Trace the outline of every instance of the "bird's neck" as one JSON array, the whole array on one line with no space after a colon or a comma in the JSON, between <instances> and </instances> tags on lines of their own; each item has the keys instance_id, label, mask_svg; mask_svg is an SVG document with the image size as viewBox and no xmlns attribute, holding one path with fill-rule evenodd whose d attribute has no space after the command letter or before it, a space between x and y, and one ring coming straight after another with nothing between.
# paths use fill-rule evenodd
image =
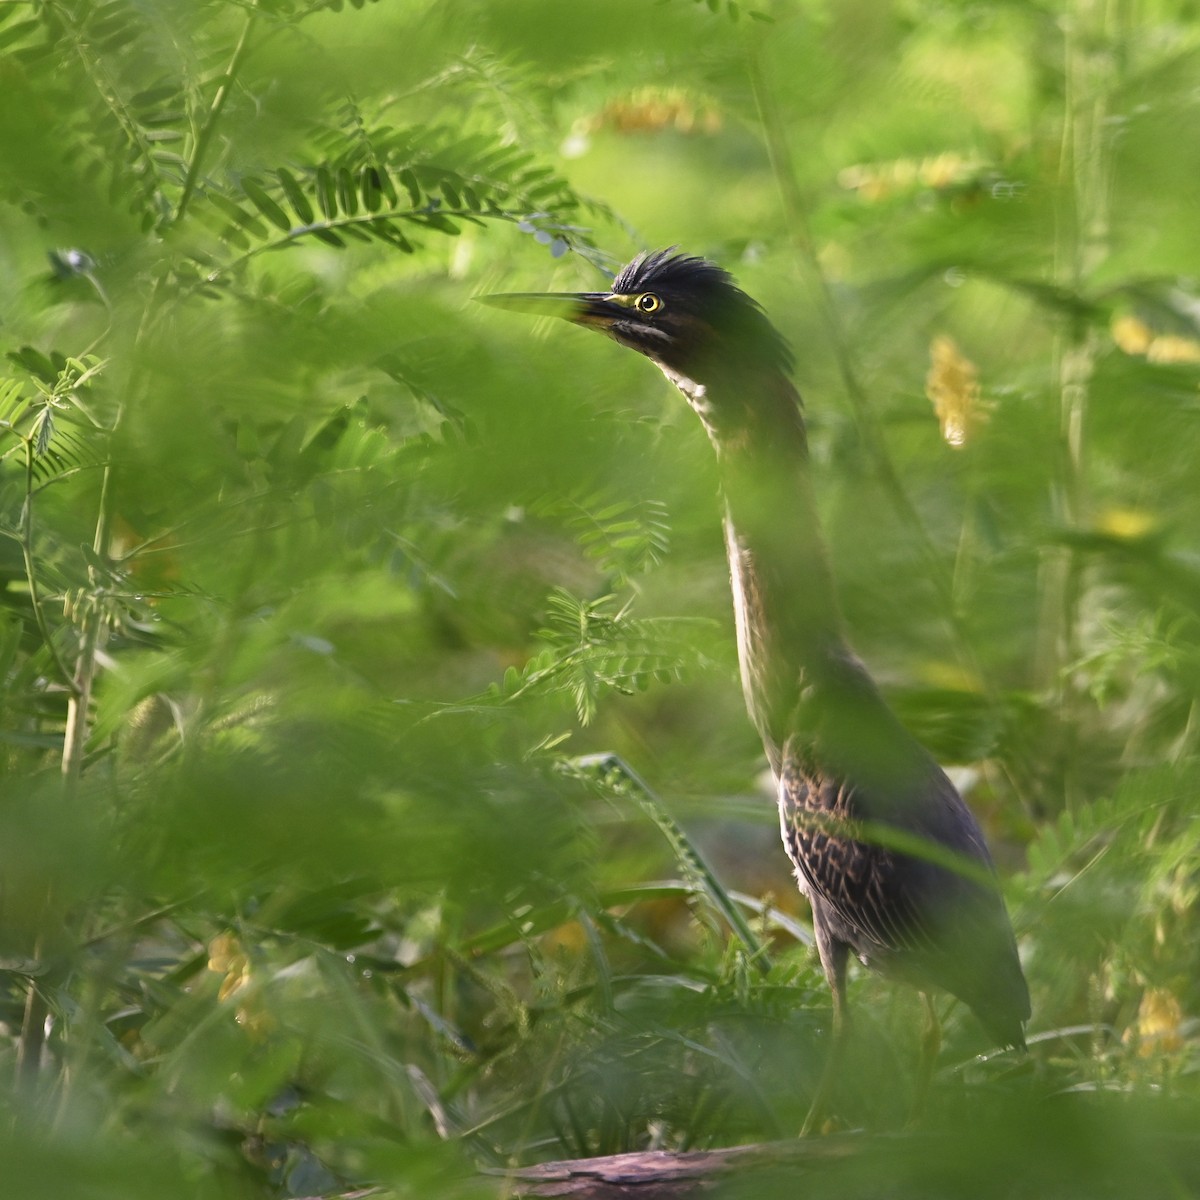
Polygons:
<instances>
[{"instance_id":1,"label":"bird's neck","mask_svg":"<svg viewBox=\"0 0 1200 1200\"><path fill-rule=\"evenodd\" d=\"M725 528L733 591L742 679L747 703L775 766L785 737L794 736L803 693L854 661L845 643L839 611L810 485L806 434L798 394L784 375L772 369L755 378L739 370L737 381L711 376L705 385L664 369L703 421L717 455L725 512Z\"/></svg>"}]
</instances>

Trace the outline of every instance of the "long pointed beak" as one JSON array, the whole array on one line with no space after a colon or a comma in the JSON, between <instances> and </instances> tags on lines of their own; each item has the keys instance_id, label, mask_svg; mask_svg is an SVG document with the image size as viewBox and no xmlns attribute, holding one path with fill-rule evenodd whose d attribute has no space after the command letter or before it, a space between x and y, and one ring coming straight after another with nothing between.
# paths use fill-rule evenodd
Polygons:
<instances>
[{"instance_id":1,"label":"long pointed beak","mask_svg":"<svg viewBox=\"0 0 1200 1200\"><path fill-rule=\"evenodd\" d=\"M477 300L490 306L542 316L558 317L580 325L608 329L619 317L628 315L628 306L615 302L611 293L506 293L477 296Z\"/></svg>"}]
</instances>

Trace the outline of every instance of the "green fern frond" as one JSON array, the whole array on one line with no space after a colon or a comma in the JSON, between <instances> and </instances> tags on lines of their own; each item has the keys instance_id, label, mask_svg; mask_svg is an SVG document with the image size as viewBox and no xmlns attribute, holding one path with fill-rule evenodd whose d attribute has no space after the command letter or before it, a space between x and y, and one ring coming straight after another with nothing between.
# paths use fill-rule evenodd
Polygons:
<instances>
[{"instance_id":1,"label":"green fern frond","mask_svg":"<svg viewBox=\"0 0 1200 1200\"><path fill-rule=\"evenodd\" d=\"M535 511L542 516L563 518L582 549L620 586L653 568L664 558L670 547L670 527L666 505L654 499L611 501L601 494L594 493L578 500L553 498L535 506Z\"/></svg>"},{"instance_id":2,"label":"green fern frond","mask_svg":"<svg viewBox=\"0 0 1200 1200\"><path fill-rule=\"evenodd\" d=\"M328 159L307 167L282 167L242 178L235 187L209 182L194 210L199 220L242 254L205 275L210 283L252 256L312 239L340 249L352 242L383 242L407 254L415 251L409 233L431 231L454 237L464 224L500 220L516 224L558 254L573 246L591 247L588 230L568 222L584 205L563 177L528 154L481 135L463 137L446 127L414 129L368 128L355 109L343 124L316 139L330 151Z\"/></svg>"},{"instance_id":3,"label":"green fern frond","mask_svg":"<svg viewBox=\"0 0 1200 1200\"><path fill-rule=\"evenodd\" d=\"M33 16L13 20L21 15L21 5L7 5L0 8L0 52L18 59L43 56L50 48L45 40L43 23ZM31 6L26 10L32 12Z\"/></svg>"},{"instance_id":4,"label":"green fern frond","mask_svg":"<svg viewBox=\"0 0 1200 1200\"><path fill-rule=\"evenodd\" d=\"M353 8L361 10L369 3L377 3L379 0L260 0L259 7L264 13L287 19L292 23L314 14L325 11L340 12L348 5Z\"/></svg>"},{"instance_id":5,"label":"green fern frond","mask_svg":"<svg viewBox=\"0 0 1200 1200\"><path fill-rule=\"evenodd\" d=\"M694 645L694 621L675 618L634 619L628 615L628 605L617 608L617 597L609 595L590 601L581 600L564 589L555 589L547 599L546 625L537 635L548 648L529 662L521 673L514 670L505 677L504 693L509 699L528 694L566 694L570 697L581 725L594 720L600 699L608 692L629 695L646 690L654 683L675 683L708 663Z\"/></svg>"},{"instance_id":6,"label":"green fern frond","mask_svg":"<svg viewBox=\"0 0 1200 1200\"><path fill-rule=\"evenodd\" d=\"M766 23L773 23L773 18L769 13L756 9L746 8L735 0L693 0L694 3L705 5L713 14L723 14L730 20L736 22L744 15L750 19Z\"/></svg>"},{"instance_id":7,"label":"green fern frond","mask_svg":"<svg viewBox=\"0 0 1200 1200\"><path fill-rule=\"evenodd\" d=\"M0 438L0 461L32 442L33 456L32 471L40 486L82 469L99 466L107 461L107 434L90 420L85 420L79 407L78 394L91 386L104 369L104 361L91 354L80 360L54 352L48 355L31 347L25 347L8 357L28 370L41 397L26 396L23 385L14 380L0 380L0 433L7 429L17 439L7 444Z\"/></svg>"},{"instance_id":8,"label":"green fern frond","mask_svg":"<svg viewBox=\"0 0 1200 1200\"><path fill-rule=\"evenodd\" d=\"M182 181L183 159L164 147L186 139L188 99L181 83L155 65L161 53L155 21L147 21L145 12L120 0L37 5L47 43L55 47L56 70L71 87L87 89L96 103L71 107L76 125L67 136L89 156L88 172L108 176L110 201L124 203L140 216L145 230L159 223L171 209L166 190Z\"/></svg>"},{"instance_id":9,"label":"green fern frond","mask_svg":"<svg viewBox=\"0 0 1200 1200\"><path fill-rule=\"evenodd\" d=\"M6 434L14 434L28 409L30 402L22 382L9 378L1 378L0 383L0 456L8 450Z\"/></svg>"}]
</instances>

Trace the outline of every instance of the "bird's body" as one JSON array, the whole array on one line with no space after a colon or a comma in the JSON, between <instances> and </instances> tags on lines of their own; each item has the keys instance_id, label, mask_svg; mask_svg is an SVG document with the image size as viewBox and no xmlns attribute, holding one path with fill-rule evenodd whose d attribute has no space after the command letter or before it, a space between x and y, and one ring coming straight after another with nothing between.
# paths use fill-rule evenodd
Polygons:
<instances>
[{"instance_id":1,"label":"bird's body","mask_svg":"<svg viewBox=\"0 0 1200 1200\"><path fill-rule=\"evenodd\" d=\"M806 434L798 395L789 380L790 351L761 310L718 266L667 251L636 258L615 278L611 292L559 297L517 296L493 298L508 306L550 312L595 328L652 359L702 419L718 459L744 693L776 780L782 837L801 889L811 902L817 946L834 996L836 1025L844 1023L846 962L851 952L869 967L925 990L943 988L967 1003L997 1045L1022 1046L1030 999L984 837L971 813L942 769L894 716L845 638L810 487Z\"/></svg>"}]
</instances>

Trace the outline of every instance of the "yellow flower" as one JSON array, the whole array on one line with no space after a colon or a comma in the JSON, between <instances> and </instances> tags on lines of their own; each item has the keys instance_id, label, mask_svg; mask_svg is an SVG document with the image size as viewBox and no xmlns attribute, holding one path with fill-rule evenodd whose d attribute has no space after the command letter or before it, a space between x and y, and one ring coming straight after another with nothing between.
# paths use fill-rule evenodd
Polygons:
<instances>
[{"instance_id":1,"label":"yellow flower","mask_svg":"<svg viewBox=\"0 0 1200 1200\"><path fill-rule=\"evenodd\" d=\"M1172 335L1164 335L1155 338L1147 350L1147 361L1162 363L1193 363L1200 362L1200 342L1187 337Z\"/></svg>"},{"instance_id":2,"label":"yellow flower","mask_svg":"<svg viewBox=\"0 0 1200 1200\"><path fill-rule=\"evenodd\" d=\"M246 986L250 977L250 966L248 958L242 950L239 941L233 934L225 933L213 938L209 945L208 970L224 976L218 995L219 1001L223 1001Z\"/></svg>"},{"instance_id":3,"label":"yellow flower","mask_svg":"<svg viewBox=\"0 0 1200 1200\"><path fill-rule=\"evenodd\" d=\"M1143 322L1134 316L1125 315L1113 318L1110 326L1110 332L1116 345L1124 352L1131 355L1141 355L1146 353L1154 339L1153 331Z\"/></svg>"},{"instance_id":4,"label":"yellow flower","mask_svg":"<svg viewBox=\"0 0 1200 1200\"><path fill-rule=\"evenodd\" d=\"M1111 320L1110 331L1115 344L1126 354L1144 356L1148 361L1158 363L1200 363L1200 341L1180 335L1156 335L1150 327L1138 318L1130 315L1121 315Z\"/></svg>"},{"instance_id":5,"label":"yellow flower","mask_svg":"<svg viewBox=\"0 0 1200 1200\"><path fill-rule=\"evenodd\" d=\"M954 340L947 335L938 335L930 345L931 366L926 378L926 393L932 404L940 424L943 438L951 446L962 447L978 426L988 420L987 408L982 401L977 369L972 361L962 354Z\"/></svg>"},{"instance_id":6,"label":"yellow flower","mask_svg":"<svg viewBox=\"0 0 1200 1200\"><path fill-rule=\"evenodd\" d=\"M1147 1057L1161 1053L1175 1053L1183 1049L1184 1041L1182 1033L1183 1015L1179 1002L1171 992L1165 989L1148 989L1141 998L1136 1021L1136 1030L1139 1057Z\"/></svg>"},{"instance_id":7,"label":"yellow flower","mask_svg":"<svg viewBox=\"0 0 1200 1200\"><path fill-rule=\"evenodd\" d=\"M1154 515L1144 510L1120 507L1108 508L1101 514L1096 523L1097 529L1101 532L1115 538L1128 541L1135 541L1153 532L1158 524Z\"/></svg>"}]
</instances>

